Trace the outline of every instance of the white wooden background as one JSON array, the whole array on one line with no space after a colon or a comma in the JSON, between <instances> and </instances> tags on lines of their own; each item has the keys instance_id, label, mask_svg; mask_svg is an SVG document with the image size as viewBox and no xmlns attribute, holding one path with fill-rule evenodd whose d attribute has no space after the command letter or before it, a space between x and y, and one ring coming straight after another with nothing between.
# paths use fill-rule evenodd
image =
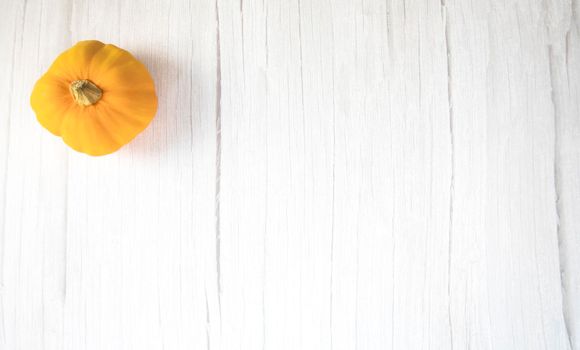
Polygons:
<instances>
[{"instance_id":1,"label":"white wooden background","mask_svg":"<svg viewBox=\"0 0 580 350\"><path fill-rule=\"evenodd\" d=\"M562 0L204 0L178 1L0 0L0 349L565 349L580 348L580 1ZM38 124L28 104L32 86L59 53L81 39L97 39L129 49L150 68L156 82L160 105L156 119L144 133L116 154L96 159L71 151Z\"/></svg>"}]
</instances>

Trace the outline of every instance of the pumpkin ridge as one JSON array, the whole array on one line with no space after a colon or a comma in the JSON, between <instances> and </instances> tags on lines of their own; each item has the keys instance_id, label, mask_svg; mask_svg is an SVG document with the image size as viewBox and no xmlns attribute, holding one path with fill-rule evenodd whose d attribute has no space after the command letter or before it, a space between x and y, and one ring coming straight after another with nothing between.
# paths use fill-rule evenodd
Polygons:
<instances>
[{"instance_id":1,"label":"pumpkin ridge","mask_svg":"<svg viewBox=\"0 0 580 350\"><path fill-rule=\"evenodd\" d=\"M155 91L155 85L153 79L143 64L139 62L126 62L100 73L98 81L94 81L101 89L105 90L122 92L123 91L131 92L149 90Z\"/></svg>"},{"instance_id":2,"label":"pumpkin ridge","mask_svg":"<svg viewBox=\"0 0 580 350\"><path fill-rule=\"evenodd\" d=\"M75 108L75 106L71 104L66 108L66 109L64 112L63 117L58 127L59 135L60 136L62 137L62 127L67 119L71 117L70 113L73 108Z\"/></svg>"},{"instance_id":3,"label":"pumpkin ridge","mask_svg":"<svg viewBox=\"0 0 580 350\"><path fill-rule=\"evenodd\" d=\"M135 59L129 52L111 44L104 44L93 56L89 62L88 61L89 67L88 73L91 78L99 80L104 80L111 69L116 69L128 63L131 63L131 59ZM116 62L126 56L127 62ZM98 62L94 62L97 58L101 58ZM107 67L106 71L103 67ZM93 81L98 84L94 79Z\"/></svg>"},{"instance_id":4,"label":"pumpkin ridge","mask_svg":"<svg viewBox=\"0 0 580 350\"><path fill-rule=\"evenodd\" d=\"M94 62L96 57L100 56L99 55L104 49L108 45L96 40L88 40L83 42L97 42L101 44L102 44L92 55L85 64L86 64L86 76L83 77L79 76L76 78L79 80L84 79L89 80L96 84L97 85L102 89L98 81L98 75L94 74L93 69ZM79 44L82 42L78 42L73 48Z\"/></svg>"},{"instance_id":5,"label":"pumpkin ridge","mask_svg":"<svg viewBox=\"0 0 580 350\"><path fill-rule=\"evenodd\" d=\"M64 140L65 140L65 136L63 132L63 126L67 124L73 120L74 119L76 119L75 113L70 111L76 108L78 108L76 104L72 103L67 107L67 108L63 118L59 126L59 136ZM77 111L78 114L81 111Z\"/></svg>"},{"instance_id":6,"label":"pumpkin ridge","mask_svg":"<svg viewBox=\"0 0 580 350\"><path fill-rule=\"evenodd\" d=\"M127 143L125 140L119 140L117 134L108 127L104 125L101 119L102 118L101 114L98 109L96 109L93 116L91 116L96 124L98 124L101 129L105 131L105 133L110 139L113 143L119 145L119 147ZM109 120L113 120L115 118L109 118Z\"/></svg>"},{"instance_id":7,"label":"pumpkin ridge","mask_svg":"<svg viewBox=\"0 0 580 350\"><path fill-rule=\"evenodd\" d=\"M70 95L61 81L56 79L46 74L37 81L33 89L30 100L30 104L36 115L36 118L40 124L56 136L60 136L61 131L61 127L66 115L69 111L71 106L70 99Z\"/></svg>"},{"instance_id":8,"label":"pumpkin ridge","mask_svg":"<svg viewBox=\"0 0 580 350\"><path fill-rule=\"evenodd\" d=\"M145 123L139 118L133 116L116 108L109 102L103 101L99 108L106 109L109 115L113 116L117 116L117 118L109 118L112 120L122 119L127 123L134 127L138 128L142 127Z\"/></svg>"},{"instance_id":9,"label":"pumpkin ridge","mask_svg":"<svg viewBox=\"0 0 580 350\"><path fill-rule=\"evenodd\" d=\"M73 80L81 78L82 75L88 75L82 72L82 68L79 62L83 59L81 53L85 54L86 64L89 64L93 59L96 53L100 51L105 44L96 40L84 40L76 43L75 45L61 53L50 66L47 72L59 77L69 83ZM91 45L99 46L94 52L90 52Z\"/></svg>"},{"instance_id":10,"label":"pumpkin ridge","mask_svg":"<svg viewBox=\"0 0 580 350\"><path fill-rule=\"evenodd\" d=\"M115 151L122 147L124 143L120 143L113 139L107 131L92 113L98 113L93 105L84 109L78 108L81 110L79 116L71 116L72 120L68 122L74 123L73 128L77 133L73 135L69 133L71 128L66 128L67 133L63 133L62 137L66 144L72 148L80 152L95 156L104 155ZM94 140L103 140L104 138L106 142L93 143ZM85 136L79 137L78 131Z\"/></svg>"}]
</instances>

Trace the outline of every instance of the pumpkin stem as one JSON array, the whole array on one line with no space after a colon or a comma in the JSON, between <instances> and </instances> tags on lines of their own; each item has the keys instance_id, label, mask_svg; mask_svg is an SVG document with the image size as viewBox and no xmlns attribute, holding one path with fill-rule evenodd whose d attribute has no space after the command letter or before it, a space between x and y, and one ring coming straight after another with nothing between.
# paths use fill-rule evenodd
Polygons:
<instances>
[{"instance_id":1,"label":"pumpkin stem","mask_svg":"<svg viewBox=\"0 0 580 350\"><path fill-rule=\"evenodd\" d=\"M89 80L76 80L71 83L69 89L76 103L82 106L88 106L92 105L102 98L102 90Z\"/></svg>"}]
</instances>

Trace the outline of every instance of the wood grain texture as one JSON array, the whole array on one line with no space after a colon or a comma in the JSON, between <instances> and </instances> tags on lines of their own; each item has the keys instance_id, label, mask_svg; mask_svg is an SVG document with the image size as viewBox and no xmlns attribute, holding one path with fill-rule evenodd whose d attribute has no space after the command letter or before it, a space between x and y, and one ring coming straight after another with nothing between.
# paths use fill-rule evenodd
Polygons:
<instances>
[{"instance_id":1,"label":"wood grain texture","mask_svg":"<svg viewBox=\"0 0 580 350\"><path fill-rule=\"evenodd\" d=\"M560 262L562 279L564 314L570 339L570 343L573 349L580 349L580 260L578 252L580 248L580 222L577 214L580 210L580 149L578 145L580 138L580 78L580 22L578 16L580 12L580 4L576 0L572 4L572 13L567 6L553 7L549 23L551 45L550 49L552 88L552 93L554 104L556 120L556 186L558 202Z\"/></svg>"},{"instance_id":2,"label":"wood grain texture","mask_svg":"<svg viewBox=\"0 0 580 350\"><path fill-rule=\"evenodd\" d=\"M470 6L461 2L450 2L449 13L450 80L454 126L454 199L452 250L452 307L452 318L455 325L454 345L464 348L566 349L570 347L562 315L562 296L560 288L554 167L555 142L554 113L551 95L550 64L546 21L551 15L540 4L479 2Z\"/></svg>"},{"instance_id":3,"label":"wood grain texture","mask_svg":"<svg viewBox=\"0 0 580 350\"><path fill-rule=\"evenodd\" d=\"M572 349L580 349L580 220L580 33L578 1L562 0L535 2L509 0L459 1L294 0L137 1L29 0L21 2L0 1L6 19L0 22L0 161L0 349ZM160 103L157 117L147 130L119 152L98 159L75 153L39 126L27 102L34 83L59 52L82 39L97 39L127 48L149 68L155 80Z\"/></svg>"},{"instance_id":4,"label":"wood grain texture","mask_svg":"<svg viewBox=\"0 0 580 350\"><path fill-rule=\"evenodd\" d=\"M67 166L67 152L57 140L39 126L29 105L29 98L32 87L38 78L48 67L53 57L68 45L68 24L71 5L64 1L56 4L50 9L44 4L32 1L4 4L0 6L10 13L2 31L2 46L9 49L2 52L2 82L1 125L3 163L1 168L3 201L0 214L2 254L1 275L1 314L0 345L4 349L62 348L63 339L65 270ZM50 34L61 32L64 36Z\"/></svg>"}]
</instances>

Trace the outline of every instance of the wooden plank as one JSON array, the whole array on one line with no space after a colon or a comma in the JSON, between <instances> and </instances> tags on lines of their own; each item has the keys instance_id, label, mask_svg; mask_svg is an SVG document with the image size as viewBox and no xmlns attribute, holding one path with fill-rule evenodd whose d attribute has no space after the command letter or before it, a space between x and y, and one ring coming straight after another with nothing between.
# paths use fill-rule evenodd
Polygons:
<instances>
[{"instance_id":1,"label":"wooden plank","mask_svg":"<svg viewBox=\"0 0 580 350\"><path fill-rule=\"evenodd\" d=\"M11 349L30 349L35 348L62 349L63 322L65 251L64 239L65 235L67 176L67 153L61 142L43 129L37 122L29 103L30 93L35 82L48 67L55 56L69 44L68 30L70 9L70 3L63 1L53 5L39 1L6 4L3 8L7 13L2 32L2 46L6 48L2 55L3 82L0 88L2 117L2 160L0 172L3 200L0 220L2 260L1 269L1 309L0 348Z\"/></svg>"},{"instance_id":2,"label":"wooden plank","mask_svg":"<svg viewBox=\"0 0 580 350\"><path fill-rule=\"evenodd\" d=\"M0 52L0 75L6 78L0 80L0 108L2 108L0 112L0 163L2 167L0 173L0 192L1 199L0 203L0 229L4 230L5 197L8 155L10 142L9 137L12 82L14 77L14 63L16 52L17 37L22 31L22 24L23 20L22 16L23 8L21 4L13 4L4 11L11 14L7 20L0 22L0 43L5 49ZM4 259L0 259L1 265ZM0 275L3 269L0 268ZM2 253L4 249L0 249Z\"/></svg>"},{"instance_id":3,"label":"wooden plank","mask_svg":"<svg viewBox=\"0 0 580 350\"><path fill-rule=\"evenodd\" d=\"M447 11L450 64L450 82L454 143L454 201L452 221L451 272L451 318L454 348L568 349L569 345L563 320L558 255L554 178L554 114L551 97L548 47L545 18L549 18L541 4L507 2L501 3L448 1Z\"/></svg>"},{"instance_id":4,"label":"wooden plank","mask_svg":"<svg viewBox=\"0 0 580 350\"><path fill-rule=\"evenodd\" d=\"M556 176L557 204L559 220L559 230L560 266L562 279L564 316L566 320L569 339L572 349L580 349L580 257L578 253L580 249L580 220L578 216L580 209L580 78L580 24L578 16L580 12L580 3L575 1L572 5L576 7L571 12L568 2L557 3L551 8L548 25L550 30L551 48L550 52L553 93L552 91L556 120Z\"/></svg>"},{"instance_id":5,"label":"wooden plank","mask_svg":"<svg viewBox=\"0 0 580 350\"><path fill-rule=\"evenodd\" d=\"M10 138L9 140L12 83L15 71L14 62L16 58L16 48L17 38L21 35L23 23L23 16L24 8L21 4L12 3L10 7L5 9L7 13L12 14L4 21L0 21L0 44L7 49L0 51L0 75L6 78L0 80L0 191L0 312L0 343L5 347L8 341L15 342L14 337L7 336L6 329L12 329L14 321L13 319L7 319L7 311L4 309L13 309L13 305L8 303L9 298L7 297L10 293L6 291L9 288L16 288L7 283L6 273L13 267L7 267L5 261L6 241L10 242L10 237L7 237L5 226L5 219L6 212L5 208L8 199L6 194L6 190L8 170L8 155L10 144Z\"/></svg>"},{"instance_id":6,"label":"wooden plank","mask_svg":"<svg viewBox=\"0 0 580 350\"><path fill-rule=\"evenodd\" d=\"M65 306L66 349L161 349L208 348L219 328L216 258L215 196L216 168L216 105L217 77L215 4L204 2L182 2L147 1L136 3L120 1L97 2L77 1L74 5L71 28L74 41L85 39L97 39L120 46L130 51L148 67L154 78L159 99L159 110L152 124L130 144L110 156L94 158L75 153L70 155L68 232L67 239L67 302Z\"/></svg>"},{"instance_id":7,"label":"wooden plank","mask_svg":"<svg viewBox=\"0 0 580 350\"><path fill-rule=\"evenodd\" d=\"M424 5L389 2L385 4L362 2L355 5L342 4L333 10L335 34L336 142L336 167L333 283L333 345L340 348L381 348L388 343L392 348L448 347L450 342L448 319L447 275L451 168L451 145L443 23L438 2L430 2Z\"/></svg>"},{"instance_id":8,"label":"wooden plank","mask_svg":"<svg viewBox=\"0 0 580 350\"><path fill-rule=\"evenodd\" d=\"M385 78L389 85L386 94L390 101L389 112L391 123L382 134L391 138L392 162L385 167L385 176L392 175L393 197L392 203L387 208L392 210L391 227L385 225L386 230L392 230L393 238L392 253L393 264L391 273L393 293L391 323L393 348L448 348L451 344L449 318L448 272L452 171L452 142L447 89L448 83L444 28L440 2L429 1L425 5L391 2L386 9L389 37L387 41L389 59L384 62L388 74ZM381 344L374 344L373 348L380 348ZM377 251L375 256L380 257L381 252ZM365 321L359 327L364 330ZM381 145L381 137L376 142Z\"/></svg>"},{"instance_id":9,"label":"wooden plank","mask_svg":"<svg viewBox=\"0 0 580 350\"><path fill-rule=\"evenodd\" d=\"M221 245L223 338L229 346L291 348L379 348L389 344L397 348L411 348L431 344L443 347L450 344L447 308L447 280L450 171L450 136L447 97L446 53L439 2L424 6L367 3L302 1L290 4L245 2L219 1L222 80ZM407 336L417 329L424 330L420 335Z\"/></svg>"},{"instance_id":10,"label":"wooden plank","mask_svg":"<svg viewBox=\"0 0 580 350\"><path fill-rule=\"evenodd\" d=\"M221 80L221 150L220 205L220 261L222 340L222 348L256 349L264 347L266 330L264 302L266 245L267 191L268 182L267 165L267 133L268 117L267 113L266 74L267 67L266 32L267 26L264 2L218 1Z\"/></svg>"}]
</instances>

